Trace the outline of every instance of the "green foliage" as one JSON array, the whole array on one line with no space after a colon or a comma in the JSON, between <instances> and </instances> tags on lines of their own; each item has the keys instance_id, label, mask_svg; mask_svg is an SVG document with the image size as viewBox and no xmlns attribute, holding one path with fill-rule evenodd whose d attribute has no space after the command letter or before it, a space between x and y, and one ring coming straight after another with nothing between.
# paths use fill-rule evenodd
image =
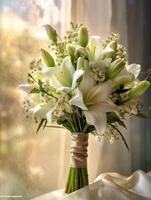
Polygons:
<instances>
[{"instance_id":1,"label":"green foliage","mask_svg":"<svg viewBox=\"0 0 151 200\"><path fill-rule=\"evenodd\" d=\"M35 88L33 88L30 93L39 93L41 91L39 89Z\"/></svg>"},{"instance_id":2,"label":"green foliage","mask_svg":"<svg viewBox=\"0 0 151 200\"><path fill-rule=\"evenodd\" d=\"M117 123L121 126L125 128L126 128L126 126L123 120L121 120L119 116L115 113L111 112L107 113L107 123L112 124Z\"/></svg>"},{"instance_id":3,"label":"green foliage","mask_svg":"<svg viewBox=\"0 0 151 200\"><path fill-rule=\"evenodd\" d=\"M128 151L130 150L126 140L122 133L121 132L115 125L111 124L111 126L121 137Z\"/></svg>"},{"instance_id":4,"label":"green foliage","mask_svg":"<svg viewBox=\"0 0 151 200\"><path fill-rule=\"evenodd\" d=\"M42 119L39 124L37 128L36 133L38 133L38 132L43 125L43 130L45 128L47 124L47 120L46 119Z\"/></svg>"},{"instance_id":5,"label":"green foliage","mask_svg":"<svg viewBox=\"0 0 151 200\"><path fill-rule=\"evenodd\" d=\"M94 126L87 124L85 116L80 108L75 107L73 113L65 113L62 117L61 116L57 122L58 124L63 126L69 130L70 132L74 132L89 133L93 131L95 129Z\"/></svg>"},{"instance_id":6,"label":"green foliage","mask_svg":"<svg viewBox=\"0 0 151 200\"><path fill-rule=\"evenodd\" d=\"M151 119L151 107L146 108L148 109L143 109L139 110L137 114L135 115L134 116L145 119Z\"/></svg>"}]
</instances>

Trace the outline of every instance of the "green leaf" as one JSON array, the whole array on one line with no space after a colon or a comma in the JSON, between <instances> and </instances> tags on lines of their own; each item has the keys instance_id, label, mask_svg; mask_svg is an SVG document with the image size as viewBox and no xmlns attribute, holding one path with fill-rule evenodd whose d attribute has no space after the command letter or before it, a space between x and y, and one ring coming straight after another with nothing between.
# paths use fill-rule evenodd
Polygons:
<instances>
[{"instance_id":1,"label":"green leaf","mask_svg":"<svg viewBox=\"0 0 151 200\"><path fill-rule=\"evenodd\" d=\"M39 89L35 88L33 88L30 93L39 93L41 91Z\"/></svg>"},{"instance_id":2,"label":"green leaf","mask_svg":"<svg viewBox=\"0 0 151 200\"><path fill-rule=\"evenodd\" d=\"M43 83L39 78L38 82L40 90L41 88L42 90L42 85Z\"/></svg>"},{"instance_id":3,"label":"green leaf","mask_svg":"<svg viewBox=\"0 0 151 200\"><path fill-rule=\"evenodd\" d=\"M145 114L146 113L139 112L134 116L145 119L149 119L151 117Z\"/></svg>"},{"instance_id":4,"label":"green leaf","mask_svg":"<svg viewBox=\"0 0 151 200\"><path fill-rule=\"evenodd\" d=\"M47 120L45 120L43 128L44 130L47 124Z\"/></svg>"},{"instance_id":5,"label":"green leaf","mask_svg":"<svg viewBox=\"0 0 151 200\"><path fill-rule=\"evenodd\" d=\"M119 118L116 114L112 112L108 112L107 115L107 123L114 123L118 121L119 119Z\"/></svg>"},{"instance_id":6,"label":"green leaf","mask_svg":"<svg viewBox=\"0 0 151 200\"><path fill-rule=\"evenodd\" d=\"M39 124L37 128L36 133L37 134L40 129L45 121L48 121L46 119L42 119Z\"/></svg>"},{"instance_id":7,"label":"green leaf","mask_svg":"<svg viewBox=\"0 0 151 200\"><path fill-rule=\"evenodd\" d=\"M118 124L126 129L127 129L126 125L125 125L124 121L120 120L119 119Z\"/></svg>"},{"instance_id":8,"label":"green leaf","mask_svg":"<svg viewBox=\"0 0 151 200\"><path fill-rule=\"evenodd\" d=\"M126 140L123 135L119 130L120 129L116 128L117 127L111 124L112 127L118 132L122 139L128 151L130 151L129 147Z\"/></svg>"},{"instance_id":9,"label":"green leaf","mask_svg":"<svg viewBox=\"0 0 151 200\"><path fill-rule=\"evenodd\" d=\"M107 113L107 122L110 124L116 123L116 122L121 126L125 128L127 128L124 122L125 121L122 121L118 115L116 113L110 112L111 113Z\"/></svg>"},{"instance_id":10,"label":"green leaf","mask_svg":"<svg viewBox=\"0 0 151 200\"><path fill-rule=\"evenodd\" d=\"M28 78L34 81L35 82L37 82L34 78L29 72L28 74Z\"/></svg>"},{"instance_id":11,"label":"green leaf","mask_svg":"<svg viewBox=\"0 0 151 200\"><path fill-rule=\"evenodd\" d=\"M119 94L124 93L130 90L132 88L127 88L129 89L118 89L115 91L113 92Z\"/></svg>"}]
</instances>

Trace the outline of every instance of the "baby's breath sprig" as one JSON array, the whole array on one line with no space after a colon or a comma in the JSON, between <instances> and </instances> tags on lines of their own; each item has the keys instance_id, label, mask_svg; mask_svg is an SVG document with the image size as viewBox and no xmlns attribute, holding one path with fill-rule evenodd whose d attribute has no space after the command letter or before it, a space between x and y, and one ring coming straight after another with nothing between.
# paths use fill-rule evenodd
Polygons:
<instances>
[{"instance_id":1,"label":"baby's breath sprig","mask_svg":"<svg viewBox=\"0 0 151 200\"><path fill-rule=\"evenodd\" d=\"M72 43L77 42L78 33L79 29L82 25L83 24L77 25L79 24L75 24L71 22L71 30L67 31L67 33L65 37L64 35L64 40L66 44L68 44Z\"/></svg>"},{"instance_id":2,"label":"baby's breath sprig","mask_svg":"<svg viewBox=\"0 0 151 200\"><path fill-rule=\"evenodd\" d=\"M126 60L126 56L127 58L126 52L126 48L119 44L117 45L117 49L115 53L115 59L119 59L120 58L124 60L125 62Z\"/></svg>"},{"instance_id":3,"label":"baby's breath sprig","mask_svg":"<svg viewBox=\"0 0 151 200\"><path fill-rule=\"evenodd\" d=\"M110 42L115 41L117 43L119 39L119 34L113 33L111 33L104 42L103 45L105 48Z\"/></svg>"},{"instance_id":4,"label":"baby's breath sprig","mask_svg":"<svg viewBox=\"0 0 151 200\"><path fill-rule=\"evenodd\" d=\"M114 54L115 54L114 57L115 60L121 58L119 59L124 59L122 60L126 61L126 48L120 44L118 44L119 38L120 38L119 34L113 33L112 32L104 42L103 45L105 47L111 42L115 41L117 43L117 47Z\"/></svg>"}]
</instances>

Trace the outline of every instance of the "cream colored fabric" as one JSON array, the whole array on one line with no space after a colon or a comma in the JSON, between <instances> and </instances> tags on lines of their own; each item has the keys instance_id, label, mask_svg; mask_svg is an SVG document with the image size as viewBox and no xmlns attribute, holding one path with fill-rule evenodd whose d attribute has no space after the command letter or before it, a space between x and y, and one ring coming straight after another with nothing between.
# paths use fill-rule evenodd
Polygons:
<instances>
[{"instance_id":1,"label":"cream colored fabric","mask_svg":"<svg viewBox=\"0 0 151 200\"><path fill-rule=\"evenodd\" d=\"M98 176L96 180L88 186L85 187L79 190L68 195L64 194L64 190L58 190L41 196L33 199L31 200L151 200L151 172L147 173L147 174L142 171L138 170L129 177L125 177L119 174L115 173L105 173Z\"/></svg>"},{"instance_id":2,"label":"cream colored fabric","mask_svg":"<svg viewBox=\"0 0 151 200\"><path fill-rule=\"evenodd\" d=\"M87 151L88 143L88 134L79 133L75 133L71 135L72 139L72 140L70 148L70 165L73 167L82 168L87 167L87 159L88 155Z\"/></svg>"}]
</instances>

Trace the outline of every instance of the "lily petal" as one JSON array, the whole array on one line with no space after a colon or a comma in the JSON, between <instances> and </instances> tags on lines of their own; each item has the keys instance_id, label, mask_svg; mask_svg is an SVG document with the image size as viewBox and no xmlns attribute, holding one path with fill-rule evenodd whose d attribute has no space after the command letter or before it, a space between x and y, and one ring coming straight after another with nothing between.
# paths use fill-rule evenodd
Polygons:
<instances>
[{"instance_id":1,"label":"lily petal","mask_svg":"<svg viewBox=\"0 0 151 200\"><path fill-rule=\"evenodd\" d=\"M98 48L98 50L103 48L103 44L102 40L100 36L97 36L93 35L95 36L90 36L88 47L91 48L91 46L95 47L97 50Z\"/></svg>"},{"instance_id":2,"label":"lily petal","mask_svg":"<svg viewBox=\"0 0 151 200\"><path fill-rule=\"evenodd\" d=\"M101 38L98 36L91 36L89 40L88 47L89 55L89 59L92 60L98 60L101 54L103 48L103 44Z\"/></svg>"},{"instance_id":3,"label":"lily petal","mask_svg":"<svg viewBox=\"0 0 151 200\"><path fill-rule=\"evenodd\" d=\"M30 100L33 105L40 104L42 103L42 99L40 95L38 94L40 93L34 93L30 95Z\"/></svg>"},{"instance_id":4,"label":"lily petal","mask_svg":"<svg viewBox=\"0 0 151 200\"><path fill-rule=\"evenodd\" d=\"M71 57L69 56L68 56L65 58L64 59L61 64L59 72L57 73L56 74L57 79L65 86L69 86L70 87L72 83L72 78L75 71L74 67L73 66L71 61Z\"/></svg>"},{"instance_id":5,"label":"lily petal","mask_svg":"<svg viewBox=\"0 0 151 200\"><path fill-rule=\"evenodd\" d=\"M38 85L32 84L21 84L17 87L20 87L18 88L24 92L28 93L29 94L32 90L32 89L36 87Z\"/></svg>"},{"instance_id":6,"label":"lily petal","mask_svg":"<svg viewBox=\"0 0 151 200\"><path fill-rule=\"evenodd\" d=\"M51 67L53 68L44 67L42 70L42 72L43 76L49 78L55 74L59 69L59 67Z\"/></svg>"},{"instance_id":7,"label":"lily petal","mask_svg":"<svg viewBox=\"0 0 151 200\"><path fill-rule=\"evenodd\" d=\"M85 113L87 123L91 125L94 125L96 130L98 133L99 134L103 134L105 132L107 125L107 120L106 113L102 113L97 110L96 111L92 110L88 110L90 111L84 111L84 115Z\"/></svg>"},{"instance_id":8,"label":"lily petal","mask_svg":"<svg viewBox=\"0 0 151 200\"><path fill-rule=\"evenodd\" d=\"M71 98L69 102L71 105L74 105L82 109L83 110L88 110L88 109L85 104L83 100L83 96L80 90L78 88L76 91L76 95Z\"/></svg>"},{"instance_id":9,"label":"lily petal","mask_svg":"<svg viewBox=\"0 0 151 200\"><path fill-rule=\"evenodd\" d=\"M111 57L111 56L114 51L112 48L108 47L104 48L100 53L101 58L103 56L107 57Z\"/></svg>"},{"instance_id":10,"label":"lily petal","mask_svg":"<svg viewBox=\"0 0 151 200\"><path fill-rule=\"evenodd\" d=\"M83 75L83 80L81 82L79 87L84 97L89 91L89 90L95 86L95 80L86 73Z\"/></svg>"},{"instance_id":11,"label":"lily petal","mask_svg":"<svg viewBox=\"0 0 151 200\"><path fill-rule=\"evenodd\" d=\"M57 91L60 92L58 91L63 91L67 93L71 91L71 88L70 87L60 86L62 87L57 87L59 88L55 90Z\"/></svg>"},{"instance_id":12,"label":"lily petal","mask_svg":"<svg viewBox=\"0 0 151 200\"><path fill-rule=\"evenodd\" d=\"M41 118L39 119L47 118L48 117L50 121L50 117L49 113L47 117L47 113L53 109L54 107L52 105L43 103L43 104L38 105L33 108L32 107L29 111L30 116L32 117Z\"/></svg>"},{"instance_id":13,"label":"lily petal","mask_svg":"<svg viewBox=\"0 0 151 200\"><path fill-rule=\"evenodd\" d=\"M46 117L47 121L51 123L52 121L52 114L54 110L55 109L53 109L49 110L46 114Z\"/></svg>"},{"instance_id":14,"label":"lily petal","mask_svg":"<svg viewBox=\"0 0 151 200\"><path fill-rule=\"evenodd\" d=\"M109 96L111 92L112 87L111 89L111 87L112 81L109 81L105 82L99 85L94 86L93 88L89 89L89 91L85 97L85 99L84 99L86 103L86 104L90 105L94 105L95 104L106 100Z\"/></svg>"},{"instance_id":15,"label":"lily petal","mask_svg":"<svg viewBox=\"0 0 151 200\"><path fill-rule=\"evenodd\" d=\"M141 65L137 64L130 64L132 65L128 65L127 64L126 69L135 76L135 80L137 78L141 70Z\"/></svg>"},{"instance_id":16,"label":"lily petal","mask_svg":"<svg viewBox=\"0 0 151 200\"><path fill-rule=\"evenodd\" d=\"M101 113L111 112L115 112L118 111L118 107L109 99L106 100L106 101L95 104L88 107L89 110L97 112L95 111L97 111Z\"/></svg>"},{"instance_id":17,"label":"lily petal","mask_svg":"<svg viewBox=\"0 0 151 200\"><path fill-rule=\"evenodd\" d=\"M76 70L73 76L72 85L72 89L74 89L76 87L78 79L84 74L84 71L82 70Z\"/></svg>"}]
</instances>

